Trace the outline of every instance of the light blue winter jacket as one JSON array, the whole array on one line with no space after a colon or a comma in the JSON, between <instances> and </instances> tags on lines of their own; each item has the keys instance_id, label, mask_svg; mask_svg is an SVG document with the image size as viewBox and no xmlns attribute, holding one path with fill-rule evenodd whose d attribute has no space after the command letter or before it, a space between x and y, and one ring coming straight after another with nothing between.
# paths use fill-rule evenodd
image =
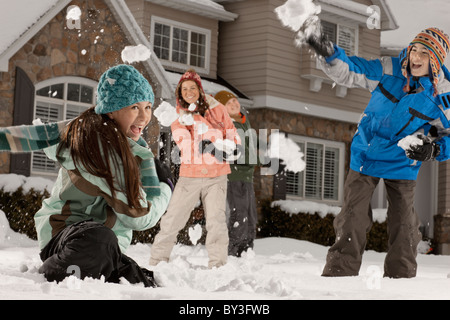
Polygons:
<instances>
[{"instance_id":1,"label":"light blue winter jacket","mask_svg":"<svg viewBox=\"0 0 450 320\"><path fill-rule=\"evenodd\" d=\"M363 174L388 179L416 180L421 163L407 158L404 150L397 145L400 139L419 131L428 135L432 126L436 128L439 135L436 140L442 151L436 160L442 161L447 160L450 156L449 140L448 136L450 125L450 90L449 73L445 66L440 71L437 97L433 96L434 89L431 80L427 77L422 77L410 80L411 88L416 88L414 93L404 93L403 88L407 82L401 71L401 62L405 57L406 49L397 57L386 57L369 61L356 56L348 57L342 48L335 45L335 53L326 59L320 58L319 63L323 71L338 84L350 87L360 87L368 89L372 94L371 98L362 115L352 142L350 168Z\"/></svg>"}]
</instances>

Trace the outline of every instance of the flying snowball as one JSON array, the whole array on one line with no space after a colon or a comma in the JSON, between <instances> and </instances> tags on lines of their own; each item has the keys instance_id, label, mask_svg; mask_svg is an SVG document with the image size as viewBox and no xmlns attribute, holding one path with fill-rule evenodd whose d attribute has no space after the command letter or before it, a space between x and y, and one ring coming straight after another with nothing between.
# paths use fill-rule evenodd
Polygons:
<instances>
[{"instance_id":1,"label":"flying snowball","mask_svg":"<svg viewBox=\"0 0 450 320\"><path fill-rule=\"evenodd\" d=\"M126 63L131 63L135 62L144 61L150 58L151 52L147 47L141 44L140 44L136 46L127 46L122 50L121 55L122 61Z\"/></svg>"}]
</instances>

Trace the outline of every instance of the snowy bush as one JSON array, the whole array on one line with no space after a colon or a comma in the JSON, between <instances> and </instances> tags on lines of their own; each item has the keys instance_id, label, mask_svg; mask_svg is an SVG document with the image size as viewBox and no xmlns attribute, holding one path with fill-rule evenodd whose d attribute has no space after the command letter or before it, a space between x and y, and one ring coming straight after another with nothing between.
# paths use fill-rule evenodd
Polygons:
<instances>
[{"instance_id":1,"label":"snowy bush","mask_svg":"<svg viewBox=\"0 0 450 320\"><path fill-rule=\"evenodd\" d=\"M53 182L46 179L34 177L26 177L21 175L11 174L2 174L0 177L0 208L5 214L11 229L22 234L26 235L30 238L36 240L37 234L35 229L34 216L41 207L44 199L49 197ZM204 225L203 212L202 206L198 206L193 212L185 227L180 232L178 236L178 243L191 245L189 234L189 229L198 224L202 225L202 235L197 243L205 244L206 232ZM146 231L135 231L133 234L132 243L153 243L154 238L160 229L159 222L156 226Z\"/></svg>"},{"instance_id":2,"label":"snowy bush","mask_svg":"<svg viewBox=\"0 0 450 320\"><path fill-rule=\"evenodd\" d=\"M282 210L279 205L273 205L268 199L262 203L261 215L262 214L258 228L258 237L286 237L308 241L326 246L331 246L335 240L335 234L333 226L335 215L331 213L325 214L322 212L299 212L294 214ZM385 221L381 223L374 221L372 228L368 234L367 241L366 250L372 250L380 252L387 252L387 225Z\"/></svg>"},{"instance_id":3,"label":"snowy bush","mask_svg":"<svg viewBox=\"0 0 450 320\"><path fill-rule=\"evenodd\" d=\"M32 188L27 191L25 191L23 187L19 187L16 191L7 191L3 188L0 189L0 210L4 211L9 222L11 229L15 231L26 235L30 238L36 240L37 238L34 221L34 214L40 209L43 199L49 196L48 190L40 191L42 190L36 190Z\"/></svg>"}]
</instances>

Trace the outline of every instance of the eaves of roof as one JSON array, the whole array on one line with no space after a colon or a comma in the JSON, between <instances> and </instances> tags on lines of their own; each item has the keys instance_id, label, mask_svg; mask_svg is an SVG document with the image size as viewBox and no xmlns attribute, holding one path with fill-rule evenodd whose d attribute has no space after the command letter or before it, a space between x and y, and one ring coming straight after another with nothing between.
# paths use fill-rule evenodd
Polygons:
<instances>
[{"instance_id":1,"label":"eaves of roof","mask_svg":"<svg viewBox=\"0 0 450 320\"><path fill-rule=\"evenodd\" d=\"M377 11L374 11L373 7L352 1L348 0L317 0L317 2L321 7L323 15L334 15L354 21L361 24L365 24L373 15L379 13L380 25L381 31L394 30L398 28L397 22L385 0L372 0L373 6L376 6Z\"/></svg>"},{"instance_id":2,"label":"eaves of roof","mask_svg":"<svg viewBox=\"0 0 450 320\"><path fill-rule=\"evenodd\" d=\"M234 21L238 16L237 14L227 11L220 5L210 0L210 5L205 5L202 1L184 0L145 0L147 1L156 4L174 9L181 11L186 12L213 19L220 21L227 22Z\"/></svg>"}]
</instances>

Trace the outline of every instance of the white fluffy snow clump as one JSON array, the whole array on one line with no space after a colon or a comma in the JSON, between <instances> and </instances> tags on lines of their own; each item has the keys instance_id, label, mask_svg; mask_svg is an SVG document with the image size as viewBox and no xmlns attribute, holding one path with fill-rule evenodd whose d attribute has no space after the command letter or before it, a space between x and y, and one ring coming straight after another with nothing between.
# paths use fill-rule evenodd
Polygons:
<instances>
[{"instance_id":1,"label":"white fluffy snow clump","mask_svg":"<svg viewBox=\"0 0 450 320\"><path fill-rule=\"evenodd\" d=\"M320 35L321 29L321 24L318 15L321 11L321 7L317 5L311 0L287 0L284 4L276 8L275 12L278 18L284 26L289 28L297 33L296 45L300 46L305 43L306 38L313 34Z\"/></svg>"},{"instance_id":2,"label":"white fluffy snow clump","mask_svg":"<svg viewBox=\"0 0 450 320\"><path fill-rule=\"evenodd\" d=\"M285 164L287 170L294 172L299 172L304 170L306 165L303 159L304 154L301 151L299 146L295 142L288 138L278 132L276 132L271 134L268 148L267 153L268 157L273 158L278 158L283 160L283 164Z\"/></svg>"},{"instance_id":3,"label":"white fluffy snow clump","mask_svg":"<svg viewBox=\"0 0 450 320\"><path fill-rule=\"evenodd\" d=\"M123 62L127 63L131 63L140 61L144 61L150 58L151 53L149 49L145 46L141 44L140 44L136 46L127 46L122 50L121 54L121 58Z\"/></svg>"},{"instance_id":4,"label":"white fluffy snow clump","mask_svg":"<svg viewBox=\"0 0 450 320\"><path fill-rule=\"evenodd\" d=\"M167 127L171 125L174 121L178 119L179 116L177 112L176 113L176 108L174 107L169 103L165 101L163 101L154 112L154 115L158 120L161 125Z\"/></svg>"}]
</instances>

